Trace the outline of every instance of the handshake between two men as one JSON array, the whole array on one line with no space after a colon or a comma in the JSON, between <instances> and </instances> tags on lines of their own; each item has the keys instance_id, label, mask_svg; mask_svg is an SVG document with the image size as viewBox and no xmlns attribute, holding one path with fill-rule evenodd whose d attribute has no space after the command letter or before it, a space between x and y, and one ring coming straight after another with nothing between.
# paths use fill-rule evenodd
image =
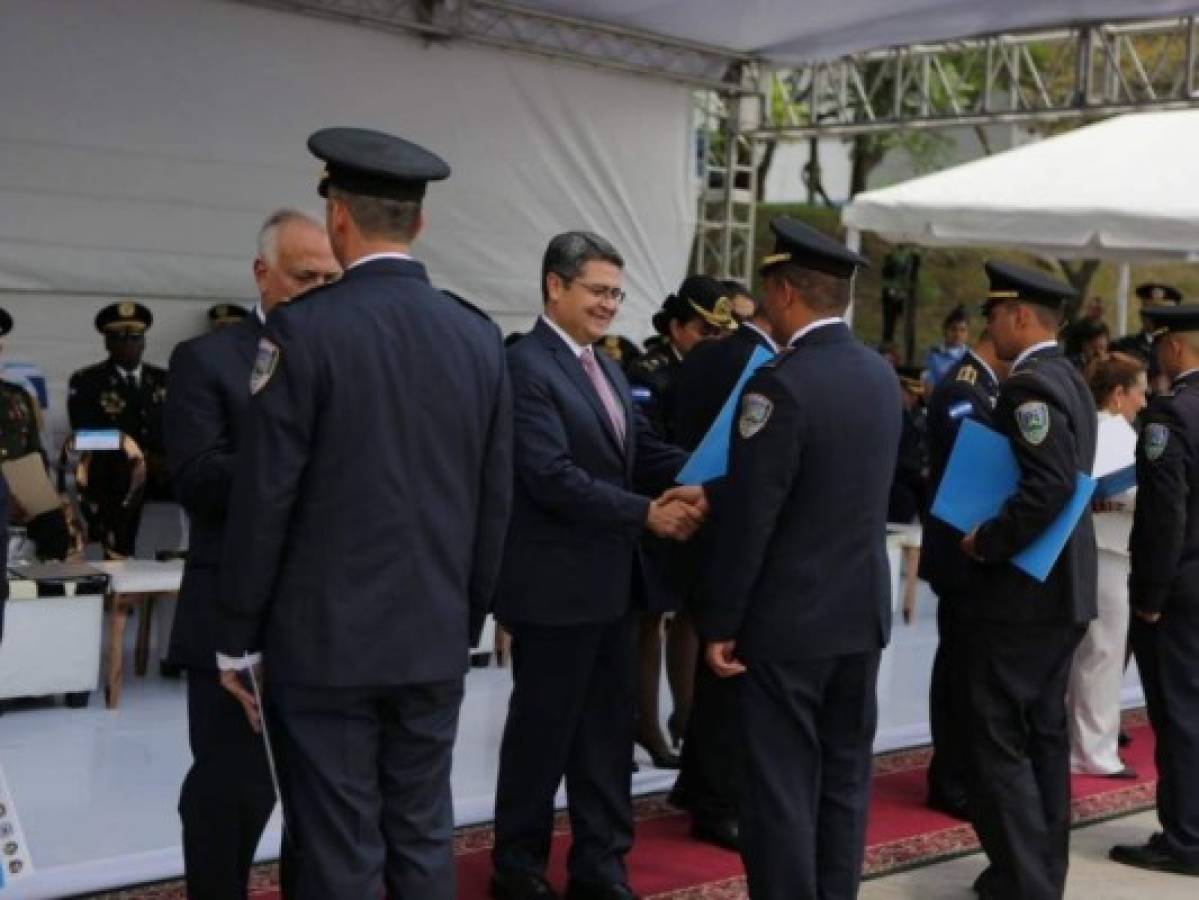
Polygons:
<instances>
[{"instance_id":1,"label":"handshake between two men","mask_svg":"<svg viewBox=\"0 0 1199 900\"><path fill-rule=\"evenodd\" d=\"M652 501L647 512L646 529L656 536L682 542L690 539L705 522L710 512L710 506L703 488L697 485L672 487Z\"/></svg>"}]
</instances>

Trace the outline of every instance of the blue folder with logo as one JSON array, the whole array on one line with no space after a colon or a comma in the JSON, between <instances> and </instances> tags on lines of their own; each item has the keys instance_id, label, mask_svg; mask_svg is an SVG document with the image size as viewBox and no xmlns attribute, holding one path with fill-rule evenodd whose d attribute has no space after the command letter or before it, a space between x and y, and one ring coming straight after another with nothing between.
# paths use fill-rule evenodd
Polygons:
<instances>
[{"instance_id":1,"label":"blue folder with logo","mask_svg":"<svg viewBox=\"0 0 1199 900\"><path fill-rule=\"evenodd\" d=\"M1006 437L968 418L961 426L931 511L932 515L964 533L997 515L1009 497L1015 493L1019 478L1019 467ZM1027 574L1039 581L1045 581L1090 502L1096 487L1096 480L1081 473L1077 475L1075 493L1067 505L1041 536L1010 561Z\"/></svg>"},{"instance_id":2,"label":"blue folder with logo","mask_svg":"<svg viewBox=\"0 0 1199 900\"><path fill-rule=\"evenodd\" d=\"M741 393L752 374L764 364L774 358L774 354L763 347L758 347L751 356L735 385L709 429L687 462L676 476L676 482L682 485L696 485L724 476L727 471L732 429Z\"/></svg>"}]
</instances>

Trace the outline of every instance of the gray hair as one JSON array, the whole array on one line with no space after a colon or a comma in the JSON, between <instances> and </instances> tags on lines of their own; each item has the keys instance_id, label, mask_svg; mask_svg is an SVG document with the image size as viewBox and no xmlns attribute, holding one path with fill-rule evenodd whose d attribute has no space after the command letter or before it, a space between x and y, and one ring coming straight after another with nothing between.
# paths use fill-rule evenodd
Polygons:
<instances>
[{"instance_id":1,"label":"gray hair","mask_svg":"<svg viewBox=\"0 0 1199 900\"><path fill-rule=\"evenodd\" d=\"M613 245L604 238L594 233L581 231L573 231L557 235L551 239L543 257L541 280L543 303L549 300L546 285L547 276L552 273L569 282L578 276L587 262L600 260L621 268L625 267L623 258Z\"/></svg>"},{"instance_id":2,"label":"gray hair","mask_svg":"<svg viewBox=\"0 0 1199 900\"><path fill-rule=\"evenodd\" d=\"M278 247L278 233L286 225L293 223L305 223L324 232L325 227L318 219L297 209L285 207L274 211L266 218L259 230L257 238L257 254L260 259L271 264L276 263Z\"/></svg>"}]
</instances>

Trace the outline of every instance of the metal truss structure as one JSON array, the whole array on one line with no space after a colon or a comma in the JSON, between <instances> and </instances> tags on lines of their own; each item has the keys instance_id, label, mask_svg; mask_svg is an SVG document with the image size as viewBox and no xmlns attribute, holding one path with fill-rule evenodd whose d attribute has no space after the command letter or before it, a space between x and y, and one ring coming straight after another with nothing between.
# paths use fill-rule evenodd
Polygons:
<instances>
[{"instance_id":1,"label":"metal truss structure","mask_svg":"<svg viewBox=\"0 0 1199 900\"><path fill-rule=\"evenodd\" d=\"M885 49L774 70L749 55L633 29L537 11L503 0L233 0L237 2L415 34L429 40L460 40L683 83L695 88L699 191L693 270L749 283L752 273L757 165L765 141L868 133L888 130L1104 116L1125 111L1199 106L1199 35L1196 17L1090 24Z\"/></svg>"},{"instance_id":2,"label":"metal truss structure","mask_svg":"<svg viewBox=\"0 0 1199 900\"><path fill-rule=\"evenodd\" d=\"M770 72L763 87L769 117L759 134L792 138L816 135L850 135L903 128L924 128L1103 116L1132 110L1180 108L1199 105L1196 81L1197 51L1196 17L1116 23L1103 23L901 47L849 56Z\"/></svg>"},{"instance_id":3,"label":"metal truss structure","mask_svg":"<svg viewBox=\"0 0 1199 900\"><path fill-rule=\"evenodd\" d=\"M727 49L675 39L645 31L548 13L497 0L236 0L243 3L335 19L372 27L416 33L430 39L457 39L686 83L702 89L729 90L728 75L749 57Z\"/></svg>"}]
</instances>

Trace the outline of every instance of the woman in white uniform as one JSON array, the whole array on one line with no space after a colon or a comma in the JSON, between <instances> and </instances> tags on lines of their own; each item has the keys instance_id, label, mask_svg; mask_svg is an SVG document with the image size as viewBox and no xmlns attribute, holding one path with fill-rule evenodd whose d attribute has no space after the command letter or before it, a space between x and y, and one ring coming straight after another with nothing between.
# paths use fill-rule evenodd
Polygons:
<instances>
[{"instance_id":1,"label":"woman in white uniform","mask_svg":"<svg viewBox=\"0 0 1199 900\"><path fill-rule=\"evenodd\" d=\"M1128 778L1136 777L1119 757L1120 699L1129 616L1128 582L1129 570L1128 546L1136 487L1096 505L1094 519L1098 550L1098 613L1074 656L1068 690L1071 745L1071 766L1073 773ZM1146 403L1147 369L1136 357L1116 353L1093 361L1087 368L1087 380L1095 399L1099 421L1094 475L1101 476L1135 465L1136 434L1131 424Z\"/></svg>"}]
</instances>

